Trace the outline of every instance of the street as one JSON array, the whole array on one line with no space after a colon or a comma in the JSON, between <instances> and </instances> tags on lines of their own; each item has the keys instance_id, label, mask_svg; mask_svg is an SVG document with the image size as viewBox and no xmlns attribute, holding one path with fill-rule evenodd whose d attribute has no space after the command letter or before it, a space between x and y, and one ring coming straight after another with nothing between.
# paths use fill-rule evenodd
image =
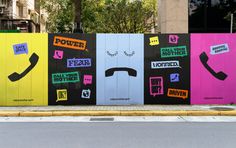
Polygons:
<instances>
[{"instance_id":1,"label":"street","mask_svg":"<svg viewBox=\"0 0 236 148\"><path fill-rule=\"evenodd\" d=\"M235 138L236 136L236 126L235 122L153 122L155 121L143 122L136 121L130 122L117 122L113 121L107 122L40 122L0 122L0 147L3 148L234 148L236 144ZM105 119L110 119L110 117Z\"/></svg>"}]
</instances>

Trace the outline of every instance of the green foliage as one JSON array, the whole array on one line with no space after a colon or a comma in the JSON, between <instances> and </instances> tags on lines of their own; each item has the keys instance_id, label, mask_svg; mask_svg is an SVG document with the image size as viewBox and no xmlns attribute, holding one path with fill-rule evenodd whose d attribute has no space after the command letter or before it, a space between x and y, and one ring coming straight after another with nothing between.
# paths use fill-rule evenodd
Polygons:
<instances>
[{"instance_id":1,"label":"green foliage","mask_svg":"<svg viewBox=\"0 0 236 148\"><path fill-rule=\"evenodd\" d=\"M147 32L151 29L156 27L157 4L157 0L82 0L82 25L85 33L142 33ZM42 5L49 14L48 23L49 28L48 28L50 32L70 32L72 28L73 21L75 12L73 12L74 8L73 7L73 0L43 0Z\"/></svg>"},{"instance_id":2,"label":"green foliage","mask_svg":"<svg viewBox=\"0 0 236 148\"><path fill-rule=\"evenodd\" d=\"M157 0L132 0L134 1L128 0L84 0L83 2L82 21L84 30L89 33L93 32L100 33L100 32L107 33L142 33L147 32L151 29L156 27L156 23L157 7Z\"/></svg>"},{"instance_id":3,"label":"green foliage","mask_svg":"<svg viewBox=\"0 0 236 148\"><path fill-rule=\"evenodd\" d=\"M73 11L73 3L70 1L72 0L41 0L41 7L46 10L46 11L48 14L48 19L47 23L48 31L52 33L59 33L68 32L72 32L74 12Z\"/></svg>"}]
</instances>

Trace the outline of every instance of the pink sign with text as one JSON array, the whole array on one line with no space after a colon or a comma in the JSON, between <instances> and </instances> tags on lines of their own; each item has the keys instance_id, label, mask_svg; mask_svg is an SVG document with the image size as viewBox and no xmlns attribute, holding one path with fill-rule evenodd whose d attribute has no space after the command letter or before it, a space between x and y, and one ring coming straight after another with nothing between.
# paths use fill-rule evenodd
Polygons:
<instances>
[{"instance_id":1,"label":"pink sign with text","mask_svg":"<svg viewBox=\"0 0 236 148\"><path fill-rule=\"evenodd\" d=\"M84 79L83 83L84 85L91 84L92 84L92 75L84 75Z\"/></svg>"},{"instance_id":2,"label":"pink sign with text","mask_svg":"<svg viewBox=\"0 0 236 148\"><path fill-rule=\"evenodd\" d=\"M150 77L149 80L150 91L150 95L154 96L155 97L157 95L162 95L164 94L163 81L163 77Z\"/></svg>"},{"instance_id":3,"label":"pink sign with text","mask_svg":"<svg viewBox=\"0 0 236 148\"><path fill-rule=\"evenodd\" d=\"M236 34L191 34L191 104L225 104L236 103L236 91L235 87L236 81Z\"/></svg>"}]
</instances>

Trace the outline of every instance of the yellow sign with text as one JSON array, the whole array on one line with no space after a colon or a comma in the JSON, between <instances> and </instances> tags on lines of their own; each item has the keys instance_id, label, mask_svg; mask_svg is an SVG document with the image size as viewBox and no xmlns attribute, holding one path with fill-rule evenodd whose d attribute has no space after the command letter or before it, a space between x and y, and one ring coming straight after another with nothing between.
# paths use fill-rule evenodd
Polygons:
<instances>
[{"instance_id":1,"label":"yellow sign with text","mask_svg":"<svg viewBox=\"0 0 236 148\"><path fill-rule=\"evenodd\" d=\"M57 98L56 102L61 101L67 101L67 89L59 89L61 90L57 90Z\"/></svg>"},{"instance_id":2,"label":"yellow sign with text","mask_svg":"<svg viewBox=\"0 0 236 148\"><path fill-rule=\"evenodd\" d=\"M150 37L150 45L152 46L159 45L159 40L158 36L154 36L156 37Z\"/></svg>"},{"instance_id":3,"label":"yellow sign with text","mask_svg":"<svg viewBox=\"0 0 236 148\"><path fill-rule=\"evenodd\" d=\"M0 88L0 106L44 106L48 105L48 34L32 34L16 33L11 34L0 34Z\"/></svg>"}]
</instances>

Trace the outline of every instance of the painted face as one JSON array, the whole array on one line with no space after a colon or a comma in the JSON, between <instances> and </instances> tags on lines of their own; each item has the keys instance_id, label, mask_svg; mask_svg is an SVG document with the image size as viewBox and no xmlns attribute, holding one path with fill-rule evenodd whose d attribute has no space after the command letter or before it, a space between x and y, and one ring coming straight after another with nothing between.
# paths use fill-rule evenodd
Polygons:
<instances>
[{"instance_id":1,"label":"painted face","mask_svg":"<svg viewBox=\"0 0 236 148\"><path fill-rule=\"evenodd\" d=\"M143 104L143 62L144 57L143 42L143 35L125 34L97 34L97 86L105 86L103 87L97 87L97 104L104 104L108 105L115 104Z\"/></svg>"},{"instance_id":2,"label":"painted face","mask_svg":"<svg viewBox=\"0 0 236 148\"><path fill-rule=\"evenodd\" d=\"M195 59L191 63L191 92L192 96L191 101L194 104L223 104L236 103L235 98L236 98L236 94L234 90L236 72L235 67L233 63L236 63L236 57L234 49L236 48L235 43L236 35L232 34L192 34L191 37L191 59Z\"/></svg>"},{"instance_id":3,"label":"painted face","mask_svg":"<svg viewBox=\"0 0 236 148\"><path fill-rule=\"evenodd\" d=\"M1 34L0 36L1 40L0 45L4 50L0 50L0 59L4 61L0 61L0 67L2 67L0 70L0 76L5 79L0 79L0 93L5 100L0 101L0 106L1 104L13 106L18 105L47 105L48 91L47 87L48 81L47 76L48 62L47 58L48 54L48 46L47 42L48 38L47 34Z\"/></svg>"}]
</instances>

